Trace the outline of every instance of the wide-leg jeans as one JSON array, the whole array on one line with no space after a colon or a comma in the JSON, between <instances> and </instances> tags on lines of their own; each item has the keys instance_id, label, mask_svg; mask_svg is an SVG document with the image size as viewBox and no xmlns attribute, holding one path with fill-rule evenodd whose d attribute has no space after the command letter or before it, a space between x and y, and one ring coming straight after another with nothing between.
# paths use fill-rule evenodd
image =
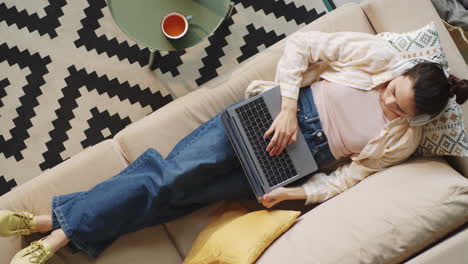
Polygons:
<instances>
[{"instance_id":1,"label":"wide-leg jeans","mask_svg":"<svg viewBox=\"0 0 468 264\"><path fill-rule=\"evenodd\" d=\"M230 200L255 199L238 158L230 142L218 112L218 114L198 127L176 144L166 158L162 157L158 151L152 148L148 149L126 168L116 175L98 184L87 191L52 197L52 217L53 229L61 228L70 240L69 246L76 251L82 251L92 257L97 257L120 236L147 227L164 223L188 214L200 208L221 200ZM331 161L335 160L330 151L325 133L323 131L310 87L304 87L300 89L297 114L299 126L319 166Z\"/></svg>"}]
</instances>

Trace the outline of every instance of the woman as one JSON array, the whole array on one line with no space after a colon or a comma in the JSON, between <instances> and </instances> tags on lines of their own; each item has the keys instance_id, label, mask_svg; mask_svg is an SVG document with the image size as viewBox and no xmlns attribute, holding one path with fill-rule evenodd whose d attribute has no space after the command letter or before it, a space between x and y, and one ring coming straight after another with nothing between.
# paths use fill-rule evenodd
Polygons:
<instances>
[{"instance_id":1,"label":"woman","mask_svg":"<svg viewBox=\"0 0 468 264\"><path fill-rule=\"evenodd\" d=\"M396 53L377 35L353 32L328 33L312 31L295 33L286 41L285 51L278 64L276 78L281 87L282 103L280 112L264 135L265 140L269 141L266 151L272 156L280 155L286 146L296 141L299 128L302 132L320 168L324 167L337 160L351 157L352 161L329 174L318 173L299 186L280 187L262 197L261 202L267 209L284 200L305 199L305 204L322 202L351 187L364 178L374 172L398 163L409 157L418 146L421 135L421 126L442 111L451 96L456 95L459 105L466 100L468 81L447 76L440 64L427 62L415 64L405 61ZM49 236L34 242L16 254L11 263L44 263L59 249L68 244L95 258L121 235L150 226L167 222L217 201L233 199L255 199L235 153L228 140L218 114L184 137L164 159L155 149L148 149L122 172L87 191L52 197L52 215L35 216L26 212L17 213L8 211L0 211L0 235L4 236L53 231ZM259 90L250 85L246 92L247 98Z\"/></svg>"}]
</instances>

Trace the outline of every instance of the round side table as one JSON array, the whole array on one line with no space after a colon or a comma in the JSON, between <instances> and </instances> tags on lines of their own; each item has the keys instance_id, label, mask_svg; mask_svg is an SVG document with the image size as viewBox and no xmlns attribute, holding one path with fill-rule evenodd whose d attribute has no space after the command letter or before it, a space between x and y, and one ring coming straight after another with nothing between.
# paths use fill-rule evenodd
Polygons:
<instances>
[{"instance_id":1,"label":"round side table","mask_svg":"<svg viewBox=\"0 0 468 264\"><path fill-rule=\"evenodd\" d=\"M142 45L151 49L150 66L154 56L154 50L171 51L189 48L201 42L218 28L225 18L229 16L233 8L234 4L229 0L107 0L109 8L114 20L121 30L130 38ZM161 29L161 20L168 12L176 11L188 16L192 16L187 33L182 38L174 40L166 38Z\"/></svg>"}]
</instances>

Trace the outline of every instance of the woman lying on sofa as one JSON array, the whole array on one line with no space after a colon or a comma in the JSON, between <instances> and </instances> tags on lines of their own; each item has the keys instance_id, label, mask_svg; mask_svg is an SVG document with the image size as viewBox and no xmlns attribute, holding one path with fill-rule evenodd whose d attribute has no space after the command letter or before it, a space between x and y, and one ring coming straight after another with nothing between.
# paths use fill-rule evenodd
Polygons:
<instances>
[{"instance_id":1,"label":"woman lying on sofa","mask_svg":"<svg viewBox=\"0 0 468 264\"><path fill-rule=\"evenodd\" d=\"M462 104L467 98L468 81L449 75L438 63L410 61L402 58L378 35L354 32L329 33L314 31L294 33L286 42L284 53L277 66L276 81L280 84L282 99L281 110L263 137L269 142L266 150L271 156L279 155L287 145L296 142L298 129L302 131L320 169L339 159L351 158L351 162L341 166L329 174L317 173L296 187L280 187L262 197L261 202L267 209L284 200L304 199L306 204L322 202L350 188L372 173L404 161L416 150L421 138L421 126L429 121L444 109L450 97L456 95L457 103ZM244 199L255 199L240 163L227 137L218 113L182 139L164 159L156 149L148 149L120 173L88 190L52 197L52 214L34 216L29 212L0 211L0 236L26 235L36 232L47 232L53 230L50 235L32 243L16 254L11 264L44 263L59 249L68 245L96 258L120 236L154 225L158 225L188 214L200 208L221 200ZM302 86L303 81L313 80L312 85Z\"/></svg>"}]
</instances>

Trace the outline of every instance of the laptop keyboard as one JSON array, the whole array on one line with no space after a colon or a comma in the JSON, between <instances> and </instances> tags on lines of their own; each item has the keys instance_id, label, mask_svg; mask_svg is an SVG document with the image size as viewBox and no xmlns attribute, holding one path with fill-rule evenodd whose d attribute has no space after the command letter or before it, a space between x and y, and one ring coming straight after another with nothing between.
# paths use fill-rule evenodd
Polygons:
<instances>
[{"instance_id":1,"label":"laptop keyboard","mask_svg":"<svg viewBox=\"0 0 468 264\"><path fill-rule=\"evenodd\" d=\"M285 181L290 178L294 177L297 173L289 155L285 148L278 156L270 156L266 149L274 133L270 135L267 139L263 138L264 133L269 129L273 121L273 120L262 97L261 97L236 109L236 112L248 137L249 141L262 168L271 187L274 186Z\"/></svg>"}]
</instances>

